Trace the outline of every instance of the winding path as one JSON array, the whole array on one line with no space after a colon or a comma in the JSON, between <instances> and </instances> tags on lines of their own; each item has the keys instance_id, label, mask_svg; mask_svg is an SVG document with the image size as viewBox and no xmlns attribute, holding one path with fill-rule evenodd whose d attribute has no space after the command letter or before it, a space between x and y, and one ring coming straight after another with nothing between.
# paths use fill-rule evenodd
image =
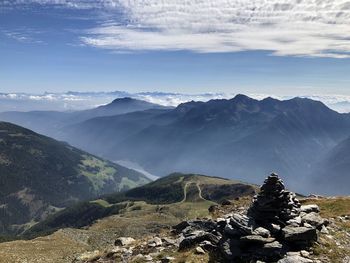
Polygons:
<instances>
[{"instance_id":1,"label":"winding path","mask_svg":"<svg viewBox=\"0 0 350 263\"><path fill-rule=\"evenodd\" d=\"M182 202L186 202L187 196L187 187L192 184L195 184L198 190L198 195L200 200L201 199L205 201L208 201L202 197L202 189L200 187L199 183L191 182L187 182L184 187L183 189L184 191L184 197L182 201L180 202L184 203Z\"/></svg>"}]
</instances>

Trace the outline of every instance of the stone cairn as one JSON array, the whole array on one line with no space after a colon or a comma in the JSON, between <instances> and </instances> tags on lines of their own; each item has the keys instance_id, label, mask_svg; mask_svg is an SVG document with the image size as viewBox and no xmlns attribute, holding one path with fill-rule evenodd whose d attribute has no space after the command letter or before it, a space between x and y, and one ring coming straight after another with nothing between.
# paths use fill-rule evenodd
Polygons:
<instances>
[{"instance_id":1,"label":"stone cairn","mask_svg":"<svg viewBox=\"0 0 350 263\"><path fill-rule=\"evenodd\" d=\"M254 219L256 223L267 225L272 222L276 224L282 225L287 225L289 220L292 220L300 216L300 208L301 206L295 194L286 190L282 180L277 176L279 175L273 173L265 180L258 195L254 197L253 203L248 212L248 216Z\"/></svg>"},{"instance_id":2,"label":"stone cairn","mask_svg":"<svg viewBox=\"0 0 350 263\"><path fill-rule=\"evenodd\" d=\"M319 209L317 205L311 205L301 206L295 194L286 190L282 181L276 174L271 174L264 182L259 193L255 196L252 204L246 213L242 212L229 214L224 217L213 220L207 219L203 220L185 221L174 227L174 232L180 235L180 240L179 249L181 250L190 248L196 246L210 252L216 256L218 262L276 262L280 263L291 262L313 262L309 257L309 250L313 243L317 240L319 230L324 229L326 222L319 215Z\"/></svg>"}]
</instances>

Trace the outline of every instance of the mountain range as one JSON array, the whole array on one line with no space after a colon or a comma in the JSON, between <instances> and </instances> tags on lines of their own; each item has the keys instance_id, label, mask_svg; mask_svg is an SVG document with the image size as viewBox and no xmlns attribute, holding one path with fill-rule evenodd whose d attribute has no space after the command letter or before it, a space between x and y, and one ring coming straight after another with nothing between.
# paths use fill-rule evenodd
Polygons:
<instances>
[{"instance_id":1,"label":"mountain range","mask_svg":"<svg viewBox=\"0 0 350 263\"><path fill-rule=\"evenodd\" d=\"M128 97L116 99L108 104L86 110L65 112L57 111L31 111L27 112L15 111L9 111L0 113L0 119L4 121L8 121L25 127L46 135L54 136L56 131L65 126L82 122L89 119L104 116L109 116L128 113L128 112L141 111L149 109L165 109L166 107L140 100L132 99Z\"/></svg>"},{"instance_id":2,"label":"mountain range","mask_svg":"<svg viewBox=\"0 0 350 263\"><path fill-rule=\"evenodd\" d=\"M75 148L65 143L40 135L29 130L6 122L0 122L0 234L19 233L36 222L41 221L49 214L80 201L92 199L101 195L126 190L150 182L143 174L100 158Z\"/></svg>"},{"instance_id":3,"label":"mountain range","mask_svg":"<svg viewBox=\"0 0 350 263\"><path fill-rule=\"evenodd\" d=\"M316 191L323 194L344 194L349 193L348 189L340 187L348 181L348 176L341 170L343 166L332 167L326 160L331 160L337 149L343 148L343 156L350 148L346 142L350 135L350 115L339 113L330 109L321 102L303 98L296 98L283 101L271 98L256 100L242 94L230 99L211 100L207 102L197 102L193 101L181 104L175 108L169 108L153 105L139 109L130 109L127 113L123 112L102 113L98 115L82 113L63 113L72 116L85 116L71 121L64 120L58 124L52 116L62 113L52 112L48 114L41 112L47 121L44 126L41 117L36 117L36 113L0 113L0 118L17 123L70 143L75 146L102 157L114 161L125 160L136 163L156 176L164 176L175 171L191 173L211 174L228 178L235 178L246 181L255 182L262 181L260 177L272 171L278 171L292 188L305 193ZM327 186L316 187L315 182L320 182L325 179ZM325 165L322 169L326 175L320 172L321 163ZM135 99L127 99L127 103L134 103ZM328 169L333 171L333 175L329 174ZM343 157L344 163L348 163Z\"/></svg>"}]
</instances>

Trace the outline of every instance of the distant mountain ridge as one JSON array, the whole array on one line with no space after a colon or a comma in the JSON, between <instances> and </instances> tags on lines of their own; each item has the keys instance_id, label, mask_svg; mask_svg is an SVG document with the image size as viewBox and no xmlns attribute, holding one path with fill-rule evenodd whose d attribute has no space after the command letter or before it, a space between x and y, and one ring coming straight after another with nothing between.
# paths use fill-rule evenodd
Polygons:
<instances>
[{"instance_id":1,"label":"distant mountain ridge","mask_svg":"<svg viewBox=\"0 0 350 263\"><path fill-rule=\"evenodd\" d=\"M50 213L79 201L95 198L100 195L129 189L150 182L143 174L99 158L66 144L38 134L19 126L0 121L0 234L11 233L21 231L31 224L44 218Z\"/></svg>"},{"instance_id":2,"label":"distant mountain ridge","mask_svg":"<svg viewBox=\"0 0 350 263\"><path fill-rule=\"evenodd\" d=\"M330 109L321 102L303 98L296 98L284 101L268 98L259 101L243 95L238 95L230 100L221 99L204 102L190 102L181 104L176 108L172 110L136 112L118 116L114 116L91 119L73 126L63 134L62 139L67 140L83 148L112 160L126 159L138 163L150 172L159 176L175 171L203 173L256 182L261 174L265 174L275 170L284 175L287 181L295 190L312 191L312 185L306 186L305 176L313 170L317 161L340 142L350 135L350 114L341 114ZM98 140L98 143L87 144L94 140ZM109 145L102 148L98 145Z\"/></svg>"},{"instance_id":3,"label":"distant mountain ridge","mask_svg":"<svg viewBox=\"0 0 350 263\"><path fill-rule=\"evenodd\" d=\"M86 120L98 117L117 115L137 111L141 111L151 109L166 109L167 107L141 100L135 99L128 97L114 99L111 103L87 110L69 112L49 111L35 111L23 112L13 111L0 113L0 120L14 123L52 137L56 137L56 132L65 126L82 122Z\"/></svg>"}]
</instances>

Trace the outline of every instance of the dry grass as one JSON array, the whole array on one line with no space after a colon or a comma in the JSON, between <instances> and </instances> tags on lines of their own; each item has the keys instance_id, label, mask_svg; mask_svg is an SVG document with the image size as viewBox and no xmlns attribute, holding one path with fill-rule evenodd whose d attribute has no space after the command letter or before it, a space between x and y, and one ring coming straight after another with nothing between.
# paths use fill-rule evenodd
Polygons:
<instances>
[{"instance_id":1,"label":"dry grass","mask_svg":"<svg viewBox=\"0 0 350 263\"><path fill-rule=\"evenodd\" d=\"M52 235L46 237L42 237L29 241L15 241L4 243L0 243L0 262L3 263L59 263L71 262L74 257L88 249L88 245L73 240L67 236L60 230Z\"/></svg>"},{"instance_id":2,"label":"dry grass","mask_svg":"<svg viewBox=\"0 0 350 263\"><path fill-rule=\"evenodd\" d=\"M350 197L339 197L337 198L330 198L308 199L300 200L304 204L317 204L320 208L320 213L322 217L329 219L331 223L329 227L329 235L321 234L319 241L314 247L314 252L315 256L324 262L335 263L350 263L350 221L343 221L338 218L341 216L350 215Z\"/></svg>"},{"instance_id":3,"label":"dry grass","mask_svg":"<svg viewBox=\"0 0 350 263\"><path fill-rule=\"evenodd\" d=\"M340 197L336 198L329 198L309 199L305 199L300 201L304 204L317 204L320 208L320 213L322 217L329 218L346 215L350 215L350 197Z\"/></svg>"}]
</instances>

